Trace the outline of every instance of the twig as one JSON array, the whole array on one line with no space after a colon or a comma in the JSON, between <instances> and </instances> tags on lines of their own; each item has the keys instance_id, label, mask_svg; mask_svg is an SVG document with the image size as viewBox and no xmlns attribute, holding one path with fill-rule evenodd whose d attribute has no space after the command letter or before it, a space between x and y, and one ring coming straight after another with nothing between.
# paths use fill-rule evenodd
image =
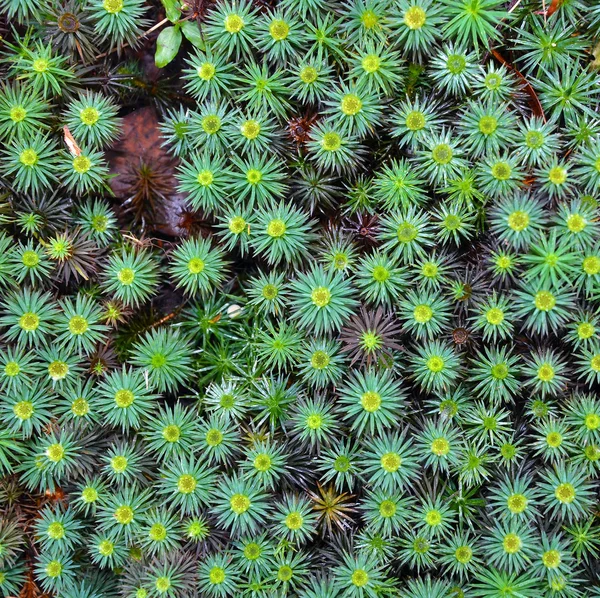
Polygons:
<instances>
[{"instance_id":1,"label":"twig","mask_svg":"<svg viewBox=\"0 0 600 598\"><path fill-rule=\"evenodd\" d=\"M521 81L523 87L525 91L530 97L532 103L531 107L533 114L542 118L544 122L547 122L543 107L533 87L521 72L515 68L515 66L507 61L499 52L493 48L490 51L496 60L507 67L508 69L513 71Z\"/></svg>"},{"instance_id":2,"label":"twig","mask_svg":"<svg viewBox=\"0 0 600 598\"><path fill-rule=\"evenodd\" d=\"M141 38L145 37L169 21L169 20L170 19L166 18L156 24L147 31L141 34L137 39L141 39Z\"/></svg>"},{"instance_id":3,"label":"twig","mask_svg":"<svg viewBox=\"0 0 600 598\"><path fill-rule=\"evenodd\" d=\"M509 14L513 12L520 4L523 1L521 0L517 0L511 7L508 11Z\"/></svg>"},{"instance_id":4,"label":"twig","mask_svg":"<svg viewBox=\"0 0 600 598\"><path fill-rule=\"evenodd\" d=\"M157 23L148 30L139 35L136 39L136 41L141 39L145 37L168 22L169 22L169 18L164 18L163 20ZM116 47L109 51L110 52L105 52L100 54L95 57L96 60L103 58L116 51L118 47ZM126 42L120 49L129 46Z\"/></svg>"}]
</instances>

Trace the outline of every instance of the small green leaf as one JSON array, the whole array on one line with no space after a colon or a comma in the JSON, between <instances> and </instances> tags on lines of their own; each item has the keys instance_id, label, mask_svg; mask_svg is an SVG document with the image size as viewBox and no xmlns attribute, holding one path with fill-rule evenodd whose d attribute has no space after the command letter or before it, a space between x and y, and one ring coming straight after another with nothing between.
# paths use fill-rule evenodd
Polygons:
<instances>
[{"instance_id":1,"label":"small green leaf","mask_svg":"<svg viewBox=\"0 0 600 598\"><path fill-rule=\"evenodd\" d=\"M181 15L180 4L179 0L161 0L162 4L165 9L167 19L174 23L180 19Z\"/></svg>"},{"instance_id":2,"label":"small green leaf","mask_svg":"<svg viewBox=\"0 0 600 598\"><path fill-rule=\"evenodd\" d=\"M199 29L198 24L194 21L183 21L181 25L183 33L188 40L195 46L203 51L205 49L205 45Z\"/></svg>"},{"instance_id":3,"label":"small green leaf","mask_svg":"<svg viewBox=\"0 0 600 598\"><path fill-rule=\"evenodd\" d=\"M157 43L155 57L155 62L157 67L162 68L171 62L176 56L181 44L182 36L180 29L177 25L173 27L168 27L162 30L157 39Z\"/></svg>"}]
</instances>

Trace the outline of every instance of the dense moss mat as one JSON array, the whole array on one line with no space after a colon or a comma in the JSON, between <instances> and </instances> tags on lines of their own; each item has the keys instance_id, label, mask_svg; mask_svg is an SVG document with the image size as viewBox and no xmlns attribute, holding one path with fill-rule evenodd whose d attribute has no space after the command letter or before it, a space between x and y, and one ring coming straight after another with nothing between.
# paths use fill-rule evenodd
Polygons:
<instances>
[{"instance_id":1,"label":"dense moss mat","mask_svg":"<svg viewBox=\"0 0 600 598\"><path fill-rule=\"evenodd\" d=\"M600 598L600 209L600 3L596 0L185 0L0 0L0 597L30 598Z\"/></svg>"}]
</instances>

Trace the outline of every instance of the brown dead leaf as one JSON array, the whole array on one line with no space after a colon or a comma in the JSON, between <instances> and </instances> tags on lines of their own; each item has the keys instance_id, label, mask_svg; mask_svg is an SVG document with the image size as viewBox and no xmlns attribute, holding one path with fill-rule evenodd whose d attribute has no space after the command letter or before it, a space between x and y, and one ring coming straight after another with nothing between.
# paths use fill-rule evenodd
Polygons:
<instances>
[{"instance_id":1,"label":"brown dead leaf","mask_svg":"<svg viewBox=\"0 0 600 598\"><path fill-rule=\"evenodd\" d=\"M550 5L546 11L546 16L548 17L555 13L560 7L562 5L563 1L564 0L552 0L551 4Z\"/></svg>"},{"instance_id":2,"label":"brown dead leaf","mask_svg":"<svg viewBox=\"0 0 600 598\"><path fill-rule=\"evenodd\" d=\"M70 131L66 124L63 128L64 136L64 140L71 154L76 157L81 155L82 152L76 141Z\"/></svg>"}]
</instances>

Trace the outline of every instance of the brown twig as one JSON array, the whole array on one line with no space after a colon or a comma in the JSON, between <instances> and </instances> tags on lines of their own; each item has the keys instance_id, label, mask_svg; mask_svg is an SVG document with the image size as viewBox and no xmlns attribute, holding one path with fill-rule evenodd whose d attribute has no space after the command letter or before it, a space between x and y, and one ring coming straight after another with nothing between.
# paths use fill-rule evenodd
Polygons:
<instances>
[{"instance_id":1,"label":"brown twig","mask_svg":"<svg viewBox=\"0 0 600 598\"><path fill-rule=\"evenodd\" d=\"M531 107L533 114L542 118L546 123L546 119L544 111L540 101L533 87L521 72L518 70L500 54L497 50L492 48L490 51L496 60L514 72L521 81L522 84L525 91L530 98L531 102Z\"/></svg>"},{"instance_id":2,"label":"brown twig","mask_svg":"<svg viewBox=\"0 0 600 598\"><path fill-rule=\"evenodd\" d=\"M135 40L139 40L145 37L168 22L169 22L169 18L164 18L163 20L157 23L148 30L139 35ZM100 54L95 57L96 60L103 58L109 55L117 50L117 46L111 50ZM128 47L127 42L120 47L122 48Z\"/></svg>"}]
</instances>

